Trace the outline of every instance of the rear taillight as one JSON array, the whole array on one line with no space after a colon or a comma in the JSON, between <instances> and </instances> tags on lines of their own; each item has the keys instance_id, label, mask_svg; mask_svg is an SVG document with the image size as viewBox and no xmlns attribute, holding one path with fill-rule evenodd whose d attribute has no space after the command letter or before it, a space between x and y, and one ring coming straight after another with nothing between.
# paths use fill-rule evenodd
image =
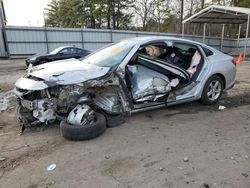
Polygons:
<instances>
[{"instance_id":1,"label":"rear taillight","mask_svg":"<svg viewBox=\"0 0 250 188\"><path fill-rule=\"evenodd\" d=\"M236 67L237 63L235 60L232 60L232 62Z\"/></svg>"}]
</instances>

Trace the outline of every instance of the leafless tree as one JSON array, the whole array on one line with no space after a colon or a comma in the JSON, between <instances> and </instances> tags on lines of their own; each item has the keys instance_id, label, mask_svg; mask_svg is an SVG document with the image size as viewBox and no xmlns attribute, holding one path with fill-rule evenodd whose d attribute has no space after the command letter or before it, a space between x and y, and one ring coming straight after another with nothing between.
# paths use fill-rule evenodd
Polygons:
<instances>
[{"instance_id":1,"label":"leafless tree","mask_svg":"<svg viewBox=\"0 0 250 188\"><path fill-rule=\"evenodd\" d=\"M142 25L143 30L145 30L147 22L152 18L152 14L150 13L152 13L154 8L155 0L136 0L135 2L134 9L137 16L139 17L142 24Z\"/></svg>"},{"instance_id":2,"label":"leafless tree","mask_svg":"<svg viewBox=\"0 0 250 188\"><path fill-rule=\"evenodd\" d=\"M163 20L167 18L170 14L171 10L170 4L170 0L155 0L154 3L153 7L154 7L152 14L154 18L155 19L156 19L158 27L158 32L162 31L161 30L161 24Z\"/></svg>"}]
</instances>

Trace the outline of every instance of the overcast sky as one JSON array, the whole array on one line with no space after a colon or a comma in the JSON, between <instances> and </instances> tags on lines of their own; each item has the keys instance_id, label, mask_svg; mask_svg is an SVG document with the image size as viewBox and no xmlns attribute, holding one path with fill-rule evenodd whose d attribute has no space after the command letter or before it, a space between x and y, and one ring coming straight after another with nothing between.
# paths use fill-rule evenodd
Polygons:
<instances>
[{"instance_id":1,"label":"overcast sky","mask_svg":"<svg viewBox=\"0 0 250 188\"><path fill-rule=\"evenodd\" d=\"M36 26L40 26L44 25L43 16L43 11L46 6L51 0L3 0L6 15L7 19L7 25Z\"/></svg>"},{"instance_id":2,"label":"overcast sky","mask_svg":"<svg viewBox=\"0 0 250 188\"><path fill-rule=\"evenodd\" d=\"M43 26L44 24L43 11L44 9L51 0L3 0L6 15L7 19L7 25L29 26ZM205 0L205 2L209 2L212 0Z\"/></svg>"}]
</instances>

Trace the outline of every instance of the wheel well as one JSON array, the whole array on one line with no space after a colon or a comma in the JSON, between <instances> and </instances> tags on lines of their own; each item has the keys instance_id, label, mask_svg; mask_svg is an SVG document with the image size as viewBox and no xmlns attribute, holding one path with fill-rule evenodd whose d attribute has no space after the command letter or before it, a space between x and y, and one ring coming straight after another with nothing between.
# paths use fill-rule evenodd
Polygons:
<instances>
[{"instance_id":1,"label":"wheel well","mask_svg":"<svg viewBox=\"0 0 250 188\"><path fill-rule=\"evenodd\" d=\"M220 77L222 79L223 83L223 87L225 90L226 85L226 81L224 75L223 75L219 73L215 74L215 75Z\"/></svg>"}]
</instances>

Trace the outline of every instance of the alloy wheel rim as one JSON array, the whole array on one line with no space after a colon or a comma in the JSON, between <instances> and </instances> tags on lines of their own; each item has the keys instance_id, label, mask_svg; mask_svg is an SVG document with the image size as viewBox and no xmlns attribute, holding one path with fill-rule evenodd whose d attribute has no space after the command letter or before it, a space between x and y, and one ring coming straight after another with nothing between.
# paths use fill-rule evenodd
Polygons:
<instances>
[{"instance_id":1,"label":"alloy wheel rim","mask_svg":"<svg viewBox=\"0 0 250 188\"><path fill-rule=\"evenodd\" d=\"M212 101L217 100L219 98L222 88L221 83L217 80L212 81L209 85L209 86L207 94L208 98Z\"/></svg>"}]
</instances>

